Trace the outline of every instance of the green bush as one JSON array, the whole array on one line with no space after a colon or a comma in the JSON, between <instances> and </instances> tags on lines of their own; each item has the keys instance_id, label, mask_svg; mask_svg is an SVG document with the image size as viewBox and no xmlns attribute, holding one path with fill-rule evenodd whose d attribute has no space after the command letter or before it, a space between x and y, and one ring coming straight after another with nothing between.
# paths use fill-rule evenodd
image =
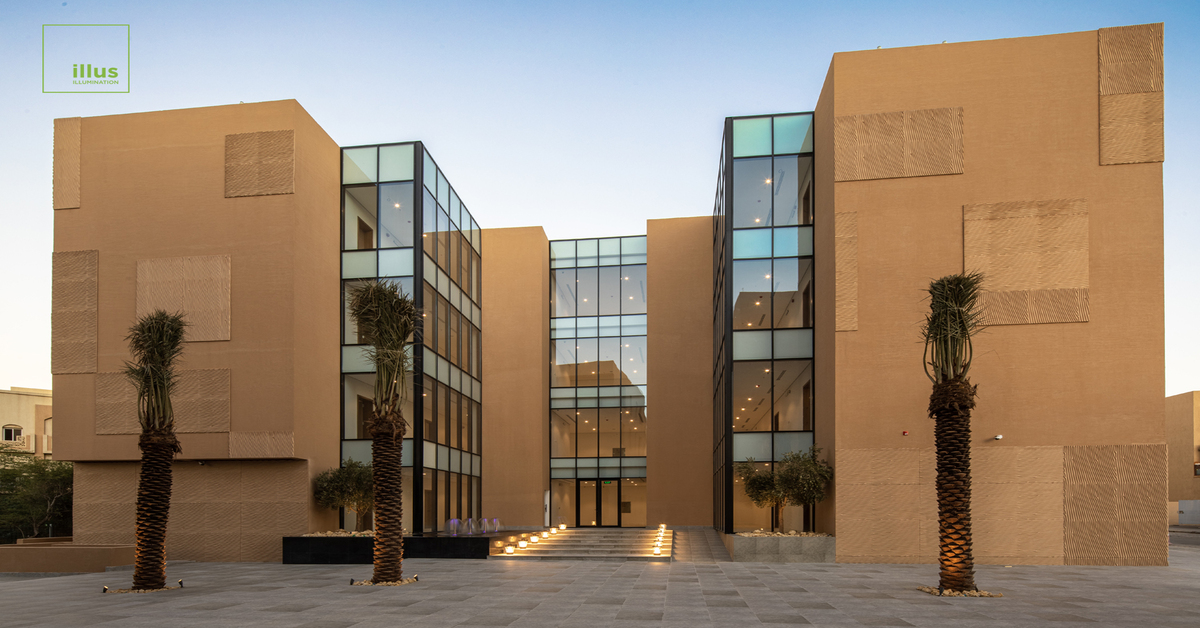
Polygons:
<instances>
[{"instance_id":1,"label":"green bush","mask_svg":"<svg viewBox=\"0 0 1200 628\"><path fill-rule=\"evenodd\" d=\"M314 482L314 497L319 506L332 509L343 508L356 514L356 530L364 530L368 528L374 504L372 481L372 466L348 458L342 467L327 470L318 475Z\"/></svg>"},{"instance_id":2,"label":"green bush","mask_svg":"<svg viewBox=\"0 0 1200 628\"><path fill-rule=\"evenodd\" d=\"M0 443L0 542L12 542L19 538L47 537L52 527L55 536L65 536L71 534L72 518L73 464L38 458L27 452L19 451L9 445Z\"/></svg>"},{"instance_id":3,"label":"green bush","mask_svg":"<svg viewBox=\"0 0 1200 628\"><path fill-rule=\"evenodd\" d=\"M825 499L827 488L833 477L833 469L826 461L816 458L822 449L814 446L806 452L791 452L786 454L774 465L774 469L755 467L753 458L736 465L735 470L741 478L746 494L758 508L775 507L775 525L777 529L782 526L782 510L789 505L812 505Z\"/></svg>"}]
</instances>

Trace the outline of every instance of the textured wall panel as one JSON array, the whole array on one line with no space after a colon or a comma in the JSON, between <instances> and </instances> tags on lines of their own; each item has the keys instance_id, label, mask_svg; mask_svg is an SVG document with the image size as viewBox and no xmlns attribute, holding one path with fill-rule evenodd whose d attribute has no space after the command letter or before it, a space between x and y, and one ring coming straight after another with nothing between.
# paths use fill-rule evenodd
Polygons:
<instances>
[{"instance_id":1,"label":"textured wall panel","mask_svg":"<svg viewBox=\"0 0 1200 628\"><path fill-rule=\"evenodd\" d=\"M231 458L288 458L294 456L293 432L230 432L229 445L229 453Z\"/></svg>"},{"instance_id":2,"label":"textured wall panel","mask_svg":"<svg viewBox=\"0 0 1200 628\"><path fill-rule=\"evenodd\" d=\"M122 372L102 372L96 374L95 397L95 433L99 435L128 434L140 434L140 426L138 418L137 400L135 388Z\"/></svg>"},{"instance_id":3,"label":"textured wall panel","mask_svg":"<svg viewBox=\"0 0 1200 628\"><path fill-rule=\"evenodd\" d=\"M1069 322L1085 322L1089 320L1089 217L1086 199L1056 199L965 205L963 215L964 269L984 273L986 290L981 297L985 323L995 325Z\"/></svg>"},{"instance_id":4,"label":"textured wall panel","mask_svg":"<svg viewBox=\"0 0 1200 628\"><path fill-rule=\"evenodd\" d=\"M183 312L189 325L186 335L188 342L230 340L230 302L231 258L227 256L214 256L167 258L139 260L137 266L136 313L140 317L156 309L162 309L171 312Z\"/></svg>"},{"instance_id":5,"label":"textured wall panel","mask_svg":"<svg viewBox=\"0 0 1200 628\"><path fill-rule=\"evenodd\" d=\"M1167 517L1162 505L1167 499L1166 445L1151 445L1074 446L1064 448L1063 466L1064 486L1064 537L1065 563L1070 564L1111 565L1167 565Z\"/></svg>"},{"instance_id":6,"label":"textured wall panel","mask_svg":"<svg viewBox=\"0 0 1200 628\"><path fill-rule=\"evenodd\" d=\"M231 562L259 561L274 562L281 560L281 536L308 533L308 505L310 492L307 461L214 461L202 466L187 462L177 462L173 468L173 488L167 540L168 559ZM134 521L138 463L75 463L75 517L74 534L77 543L130 544L134 542Z\"/></svg>"},{"instance_id":7,"label":"textured wall panel","mask_svg":"<svg viewBox=\"0 0 1200 628\"><path fill-rule=\"evenodd\" d=\"M843 562L933 562L938 550L936 491L936 458L933 448L909 449L874 448L837 450L837 494L838 561ZM1063 456L1062 447L1003 447L979 446L972 453L974 490L972 506L976 560L981 564L1063 564Z\"/></svg>"},{"instance_id":8,"label":"textured wall panel","mask_svg":"<svg viewBox=\"0 0 1200 628\"><path fill-rule=\"evenodd\" d=\"M1164 100L1163 23L1102 29L1098 30L1100 146L1100 165L1160 162L1164 160Z\"/></svg>"},{"instance_id":9,"label":"textured wall panel","mask_svg":"<svg viewBox=\"0 0 1200 628\"><path fill-rule=\"evenodd\" d=\"M97 370L98 265L99 252L95 250L53 252L52 304L52 374L93 373Z\"/></svg>"},{"instance_id":10,"label":"textured wall panel","mask_svg":"<svg viewBox=\"0 0 1200 628\"><path fill-rule=\"evenodd\" d=\"M172 404L176 414L176 428L178 433L221 433L229 431L230 417L230 389L231 371L227 369L181 370L178 384L172 396Z\"/></svg>"},{"instance_id":11,"label":"textured wall panel","mask_svg":"<svg viewBox=\"0 0 1200 628\"><path fill-rule=\"evenodd\" d=\"M53 176L53 206L54 210L80 208L81 117L54 119Z\"/></svg>"},{"instance_id":12,"label":"textured wall panel","mask_svg":"<svg viewBox=\"0 0 1200 628\"><path fill-rule=\"evenodd\" d=\"M1100 156L1102 165L1162 162L1165 154L1164 141L1164 92L1100 95Z\"/></svg>"},{"instance_id":13,"label":"textured wall panel","mask_svg":"<svg viewBox=\"0 0 1200 628\"><path fill-rule=\"evenodd\" d=\"M835 147L835 180L839 182L888 178L959 174L963 172L963 108L931 109L836 117L834 123Z\"/></svg>"},{"instance_id":14,"label":"textured wall panel","mask_svg":"<svg viewBox=\"0 0 1200 628\"><path fill-rule=\"evenodd\" d=\"M228 433L230 417L230 369L208 369L204 370L180 370L172 399L177 433ZM136 389L121 372L104 372L96 374L96 416L95 423L96 434L140 434L140 426L137 416Z\"/></svg>"},{"instance_id":15,"label":"textured wall panel","mask_svg":"<svg viewBox=\"0 0 1200 628\"><path fill-rule=\"evenodd\" d=\"M285 194L294 192L294 134L292 130L281 130L227 135L225 146L225 198Z\"/></svg>"},{"instance_id":16,"label":"textured wall panel","mask_svg":"<svg viewBox=\"0 0 1200 628\"><path fill-rule=\"evenodd\" d=\"M1164 27L1161 23L1098 29L1098 47L1100 80L1099 85L1100 95L1148 92L1162 92L1164 88Z\"/></svg>"},{"instance_id":17,"label":"textured wall panel","mask_svg":"<svg viewBox=\"0 0 1200 628\"><path fill-rule=\"evenodd\" d=\"M858 329L858 277L857 212L841 212L835 214L835 272L836 300L835 307L836 331L853 331Z\"/></svg>"}]
</instances>

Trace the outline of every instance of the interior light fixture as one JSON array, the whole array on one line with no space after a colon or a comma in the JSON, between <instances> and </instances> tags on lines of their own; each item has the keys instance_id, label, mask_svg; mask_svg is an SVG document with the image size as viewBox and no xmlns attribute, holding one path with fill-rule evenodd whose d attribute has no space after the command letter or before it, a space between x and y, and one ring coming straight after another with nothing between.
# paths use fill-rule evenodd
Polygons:
<instances>
[{"instance_id":1,"label":"interior light fixture","mask_svg":"<svg viewBox=\"0 0 1200 628\"><path fill-rule=\"evenodd\" d=\"M395 202L394 207L399 208L400 206L400 204Z\"/></svg>"}]
</instances>

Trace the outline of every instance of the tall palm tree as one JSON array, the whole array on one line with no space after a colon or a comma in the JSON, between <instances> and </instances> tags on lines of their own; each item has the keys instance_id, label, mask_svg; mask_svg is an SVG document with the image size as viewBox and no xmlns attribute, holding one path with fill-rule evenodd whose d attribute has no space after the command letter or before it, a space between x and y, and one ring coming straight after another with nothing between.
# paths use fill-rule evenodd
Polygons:
<instances>
[{"instance_id":1,"label":"tall palm tree","mask_svg":"<svg viewBox=\"0 0 1200 628\"><path fill-rule=\"evenodd\" d=\"M362 340L371 346L366 352L376 368L376 376L372 414L367 426L372 439L372 477L375 505L374 571L372 581L376 583L401 581L402 575L403 539L402 512L402 475L401 446L407 429L400 404L406 394L410 357L406 350L406 343L414 328L417 316L416 309L411 297L400 293L396 284L389 282L369 282L352 288L350 295L350 311Z\"/></svg>"},{"instance_id":2,"label":"tall palm tree","mask_svg":"<svg viewBox=\"0 0 1200 628\"><path fill-rule=\"evenodd\" d=\"M125 363L125 375L134 384L137 394L138 417L141 428L139 443L141 458L136 506L136 544L133 589L160 589L165 587L165 541L172 488L172 460L181 450L175 431L171 394L176 382L175 364L182 353L186 325L181 315L157 310L138 319L126 337L134 361Z\"/></svg>"},{"instance_id":3,"label":"tall palm tree","mask_svg":"<svg viewBox=\"0 0 1200 628\"><path fill-rule=\"evenodd\" d=\"M976 386L971 385L968 376L973 356L972 337L983 325L978 303L984 277L978 273L951 275L932 281L929 288L930 310L922 327L925 342L924 361L925 372L933 384L928 413L935 421L935 437L937 464L936 482L939 516L939 539L940 589L962 591L975 589L971 534L970 413L975 406Z\"/></svg>"}]
</instances>

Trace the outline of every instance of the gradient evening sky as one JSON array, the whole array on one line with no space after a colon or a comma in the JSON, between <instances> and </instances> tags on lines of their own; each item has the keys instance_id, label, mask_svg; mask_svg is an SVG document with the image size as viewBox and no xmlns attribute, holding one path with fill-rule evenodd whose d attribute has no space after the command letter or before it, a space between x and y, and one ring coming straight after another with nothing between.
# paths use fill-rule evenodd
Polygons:
<instances>
[{"instance_id":1,"label":"gradient evening sky","mask_svg":"<svg viewBox=\"0 0 1200 628\"><path fill-rule=\"evenodd\" d=\"M0 114L0 385L49 388L53 119L296 98L340 145L423 139L483 228L543 225L551 239L645 233L645 219L711 214L722 124L726 116L813 109L833 52L1049 34L1153 22L1166 23L1166 161L1165 166L1166 394L1200 389L1200 222L1195 200L1200 192L1200 3L1143 1L1021 2L502 2L268 2L264 1L132 2L6 0L0 4L0 57L5 59ZM131 94L41 94L41 24L124 23L131 24Z\"/></svg>"}]
</instances>

